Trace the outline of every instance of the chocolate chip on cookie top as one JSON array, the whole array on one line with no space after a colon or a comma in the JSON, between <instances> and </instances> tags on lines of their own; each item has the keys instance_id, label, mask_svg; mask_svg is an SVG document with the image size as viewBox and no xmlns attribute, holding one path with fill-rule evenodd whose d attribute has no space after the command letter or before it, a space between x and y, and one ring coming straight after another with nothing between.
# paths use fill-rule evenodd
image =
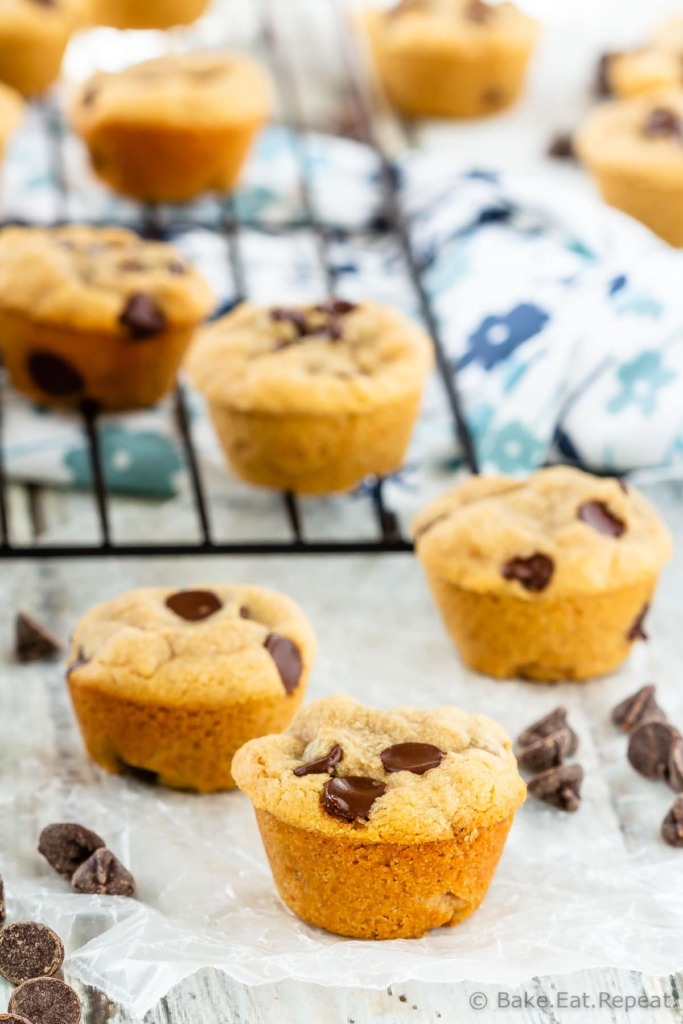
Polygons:
<instances>
[{"instance_id":1,"label":"chocolate chip on cookie top","mask_svg":"<svg viewBox=\"0 0 683 1024\"><path fill-rule=\"evenodd\" d=\"M649 111L643 125L643 135L649 138L671 138L683 144L683 118L676 112L666 107L660 106Z\"/></svg>"}]
</instances>

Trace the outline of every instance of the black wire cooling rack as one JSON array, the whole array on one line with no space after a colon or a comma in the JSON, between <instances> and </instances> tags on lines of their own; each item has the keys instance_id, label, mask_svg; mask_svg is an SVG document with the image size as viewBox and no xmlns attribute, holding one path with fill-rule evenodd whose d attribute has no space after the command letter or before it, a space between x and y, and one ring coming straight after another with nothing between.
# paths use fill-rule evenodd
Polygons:
<instances>
[{"instance_id":1,"label":"black wire cooling rack","mask_svg":"<svg viewBox=\"0 0 683 1024\"><path fill-rule=\"evenodd\" d=\"M173 396L172 411L188 473L199 539L185 543L150 542L120 543L114 539L111 524L112 498L105 483L98 411L85 403L81 413L88 454L99 537L96 542L13 544L2 443L3 404L0 397L0 558L45 558L109 556L161 556L215 554L327 554L405 552L413 547L403 534L396 514L386 505L382 478L367 479L368 511L375 521L375 539L307 539L305 525L305 503L292 493L282 493L281 507L288 526L289 540L245 541L216 540L212 526L211 500L204 485L184 387L179 383ZM380 210L374 231L393 237L401 254L420 314L433 341L436 363L452 416L455 443L469 471L478 471L476 454L458 391L454 370L442 345L438 322L424 280L424 270L414 249L400 197L396 165L377 138L373 103L344 9L336 0L330 0L336 25L345 92L359 139L375 151L379 169ZM338 275L329 251L340 229L322 221L317 213L305 154L310 130L290 49L280 39L270 0L263 0L259 15L262 54L270 68L278 93L284 121L294 132L299 188L304 216L295 227L308 230L316 241L316 255L329 294L334 293ZM197 227L219 232L226 239L228 258L239 301L248 298L240 235L245 228L272 233L272 226L242 221L235 203L229 199L220 203L220 215L215 223L162 223L156 208L138 207L138 222L132 226L147 237L160 237ZM41 109L58 193L55 225L68 223L69 199L64 157L64 128L60 114L49 101Z\"/></svg>"}]
</instances>

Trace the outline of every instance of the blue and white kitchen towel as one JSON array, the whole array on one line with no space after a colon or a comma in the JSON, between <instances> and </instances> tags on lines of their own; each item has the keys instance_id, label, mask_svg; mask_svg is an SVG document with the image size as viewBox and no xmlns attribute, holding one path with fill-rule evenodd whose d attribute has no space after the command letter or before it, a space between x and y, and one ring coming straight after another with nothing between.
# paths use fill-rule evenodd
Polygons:
<instances>
[{"instance_id":1,"label":"blue and white kitchen towel","mask_svg":"<svg viewBox=\"0 0 683 1024\"><path fill-rule=\"evenodd\" d=\"M401 191L415 246L467 412L481 466L485 472L524 473L552 458L575 462L593 470L615 473L656 466L683 472L683 258L630 219L542 178L457 169L443 155L412 153L399 163ZM315 238L307 227L299 161L303 156L317 218L334 228L325 254L335 270L338 294L394 304L417 316L417 301L396 239L381 231L383 211L376 154L360 144L320 135L301 140L280 127L264 133L235 204L243 226L234 245L243 264L243 287L253 301L288 303L317 298L325 293L325 279ZM65 138L66 207L60 205L54 156L47 139L45 111L33 110L10 153L5 175L3 216L39 222L57 219L118 221L140 226L137 207L112 196L91 179L79 142ZM167 403L155 410L106 418L102 436L107 479L112 490L165 497L174 494L182 477L182 461ZM5 459L11 478L74 486L88 484L90 469L78 420L34 409L18 396L11 396L5 422ZM222 211L211 199L160 216L170 236L210 278L224 310L233 305L241 283L234 280L227 237L196 226L216 223ZM442 382L434 378L408 460L413 475L441 476L458 464ZM198 398L193 404L202 456L208 464L221 461Z\"/></svg>"}]
</instances>

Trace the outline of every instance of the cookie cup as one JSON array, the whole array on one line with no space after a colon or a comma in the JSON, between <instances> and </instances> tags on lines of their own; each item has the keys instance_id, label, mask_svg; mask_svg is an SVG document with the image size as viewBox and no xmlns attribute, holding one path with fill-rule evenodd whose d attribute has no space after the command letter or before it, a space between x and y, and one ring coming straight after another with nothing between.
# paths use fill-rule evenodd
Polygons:
<instances>
[{"instance_id":1,"label":"cookie cup","mask_svg":"<svg viewBox=\"0 0 683 1024\"><path fill-rule=\"evenodd\" d=\"M81 20L81 12L78 4L72 0L64 4L44 4L9 5L17 9L4 12L0 25L0 80L26 96L38 95L46 91L59 77L63 58L70 36ZM26 13L20 10L26 6Z\"/></svg>"}]
</instances>

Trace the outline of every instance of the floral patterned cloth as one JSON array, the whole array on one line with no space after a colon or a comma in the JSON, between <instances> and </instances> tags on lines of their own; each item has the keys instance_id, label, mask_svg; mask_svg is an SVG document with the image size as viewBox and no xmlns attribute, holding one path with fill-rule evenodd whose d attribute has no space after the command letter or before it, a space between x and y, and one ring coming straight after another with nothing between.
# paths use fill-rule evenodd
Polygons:
<instances>
[{"instance_id":1,"label":"floral patterned cloth","mask_svg":"<svg viewBox=\"0 0 683 1024\"><path fill-rule=\"evenodd\" d=\"M524 473L550 459L576 462L599 472L620 473L643 467L683 467L683 290L680 285L683 258L626 217L538 178L459 169L441 155L413 152L396 170L414 247L435 311L484 472ZM155 211L154 229L175 242L206 272L218 295L220 312L229 309L244 292L254 301L288 303L320 297L326 290L325 261L331 267L337 293L353 299L370 298L399 306L417 317L418 303L397 238L388 229L376 154L358 143L321 136L302 138L275 127L263 135L233 208L207 199L174 211ZM149 230L150 219L133 204L113 197L91 179L80 144L66 134L53 107L34 109L11 151L5 176L4 217L38 223L61 219L118 222ZM165 497L177 492L184 468L168 402L155 409L103 420L102 443L107 480L112 490ZM90 483L87 448L78 419L37 410L17 395L6 394L5 449L7 471L13 479L78 486ZM434 375L403 478L435 480L459 463L443 383ZM205 463L219 465L222 461L198 398L191 395L200 453ZM309 226L300 162L304 164L316 217L331 228L322 250ZM62 154L66 197L57 190L58 149ZM234 211L242 226L235 235L229 231Z\"/></svg>"}]
</instances>

